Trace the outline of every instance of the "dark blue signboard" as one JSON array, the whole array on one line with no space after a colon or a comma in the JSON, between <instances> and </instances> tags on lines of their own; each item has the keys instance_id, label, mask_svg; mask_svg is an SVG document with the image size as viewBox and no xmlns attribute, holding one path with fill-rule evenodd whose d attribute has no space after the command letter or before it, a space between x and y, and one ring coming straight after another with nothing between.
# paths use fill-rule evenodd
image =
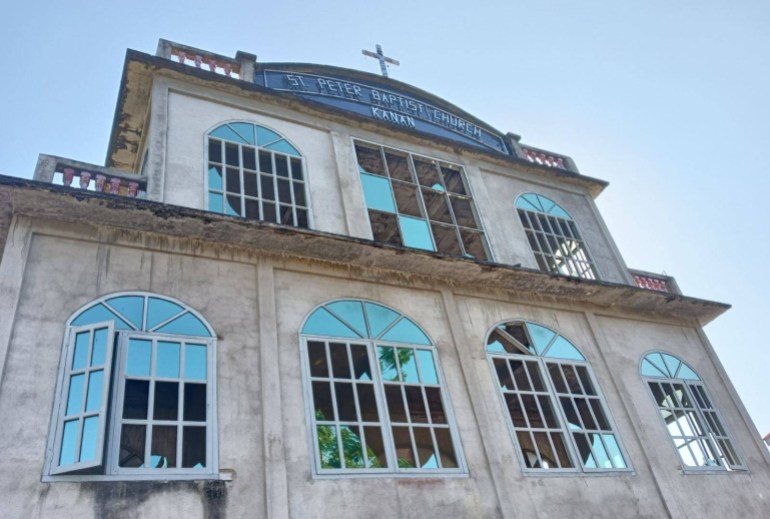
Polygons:
<instances>
[{"instance_id":1,"label":"dark blue signboard","mask_svg":"<svg viewBox=\"0 0 770 519\"><path fill-rule=\"evenodd\" d=\"M272 70L264 70L264 86L276 90L288 92L337 108L353 112L368 117L432 135L450 139L461 143L488 148L507 155L509 152L501 135L489 131L459 116L436 107L424 101L398 92L344 79L295 72Z\"/></svg>"}]
</instances>

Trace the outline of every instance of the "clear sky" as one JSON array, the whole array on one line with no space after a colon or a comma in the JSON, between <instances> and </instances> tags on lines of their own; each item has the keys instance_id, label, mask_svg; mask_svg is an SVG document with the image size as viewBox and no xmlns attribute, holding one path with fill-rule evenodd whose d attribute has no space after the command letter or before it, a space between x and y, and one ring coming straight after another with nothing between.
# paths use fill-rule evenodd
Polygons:
<instances>
[{"instance_id":1,"label":"clear sky","mask_svg":"<svg viewBox=\"0 0 770 519\"><path fill-rule=\"evenodd\" d=\"M621 2L616 0L574 1L443 1L426 5L412 1L260 2L212 1L54 2L14 2L4 8L0 23L0 173L31 178L38 153L54 154L103 165L126 48L154 54L159 37L231 56L239 49L256 54L261 61L294 61L320 63L378 72L377 62L360 54L380 42L386 53L402 62L390 75L444 98L501 130L523 135L523 142L572 156L583 174L608 180L611 185L596 201L629 267L674 275L685 294L730 303L735 307L705 329L761 434L770 433L770 351L762 327L770 316L770 278L756 269L770 259L770 181L767 169L770 135L770 3L765 0L700 0Z\"/></svg>"}]
</instances>

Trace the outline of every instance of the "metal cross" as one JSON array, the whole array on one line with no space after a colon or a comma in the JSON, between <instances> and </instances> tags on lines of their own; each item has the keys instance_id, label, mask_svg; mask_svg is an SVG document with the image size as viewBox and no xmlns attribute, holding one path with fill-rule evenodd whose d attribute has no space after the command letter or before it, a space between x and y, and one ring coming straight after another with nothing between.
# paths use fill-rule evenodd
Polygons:
<instances>
[{"instance_id":1,"label":"metal cross","mask_svg":"<svg viewBox=\"0 0 770 519\"><path fill-rule=\"evenodd\" d=\"M376 44L376 53L366 50L362 50L363 55L377 59L380 62L381 72L384 77L388 77L388 72L386 64L400 65L399 61L385 56L384 55L380 44Z\"/></svg>"}]
</instances>

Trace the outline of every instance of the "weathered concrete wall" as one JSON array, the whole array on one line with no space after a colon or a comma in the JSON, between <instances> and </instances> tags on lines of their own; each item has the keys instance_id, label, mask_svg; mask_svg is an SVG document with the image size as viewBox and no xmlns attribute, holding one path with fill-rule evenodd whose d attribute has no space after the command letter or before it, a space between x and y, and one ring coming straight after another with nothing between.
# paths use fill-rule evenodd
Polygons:
<instances>
[{"instance_id":1,"label":"weathered concrete wall","mask_svg":"<svg viewBox=\"0 0 770 519\"><path fill-rule=\"evenodd\" d=\"M36 233L28 240L19 235L7 246L0 271L23 271L23 281L17 289L18 307L15 318L3 320L0 338L9 338L0 389L0 452L7 453L0 461L0 495L15 497L2 504L2 517L362 517L666 517L761 517L770 514L766 493L770 480L767 461L757 449L755 434L743 420L693 327L666 325L518 301L502 294L475 294L468 286L451 291L439 284L378 282L327 266L274 261L235 251L221 254L215 246L192 255L180 253L174 240L157 240L153 247L138 247L122 234L105 229L26 221L18 233ZM218 425L220 469L234 475L233 481L163 482L41 482L65 321L76 308L102 295L122 290L145 290L178 298L202 313L218 334ZM312 308L333 298L371 298L405 313L423 326L435 344L468 468L467 476L412 478L379 477L315 479L300 366L299 327ZM522 473L483 345L487 330L499 321L518 318L533 320L554 328L573 341L590 362L634 471L599 475L531 476ZM745 473L683 474L671 442L638 373L639 358L650 349L663 349L681 356L701 373L749 470Z\"/></svg>"},{"instance_id":2,"label":"weathered concrete wall","mask_svg":"<svg viewBox=\"0 0 770 519\"><path fill-rule=\"evenodd\" d=\"M206 135L218 125L229 121L249 121L276 130L290 140L305 157L313 229L372 239L352 147L352 139L362 139L464 166L482 226L487 234L495 261L538 268L514 207L516 196L528 192L540 193L558 202L573 216L594 259L601 279L623 283L630 282L623 262L587 193L574 186L564 186L524 170L504 169L460 155L427 147L352 126L345 126L305 114L224 94L158 77L153 87L153 106L157 105L167 116L153 124L152 129L165 124L165 131L155 130L151 142L151 164L156 165L162 156L166 166L151 172L163 179L150 181L152 186L162 182L163 202L188 207L206 209Z\"/></svg>"}]
</instances>

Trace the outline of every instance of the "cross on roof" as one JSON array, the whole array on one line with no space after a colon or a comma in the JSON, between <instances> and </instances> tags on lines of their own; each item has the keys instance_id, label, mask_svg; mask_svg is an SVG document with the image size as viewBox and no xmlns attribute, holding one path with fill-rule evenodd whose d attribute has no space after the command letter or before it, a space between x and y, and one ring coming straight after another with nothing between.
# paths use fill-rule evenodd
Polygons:
<instances>
[{"instance_id":1,"label":"cross on roof","mask_svg":"<svg viewBox=\"0 0 770 519\"><path fill-rule=\"evenodd\" d=\"M380 44L376 44L376 53L366 50L362 50L362 54L366 56L371 57L378 59L381 68L381 72L384 77L388 77L388 72L386 64L400 65L400 61L384 56L384 55Z\"/></svg>"}]
</instances>

